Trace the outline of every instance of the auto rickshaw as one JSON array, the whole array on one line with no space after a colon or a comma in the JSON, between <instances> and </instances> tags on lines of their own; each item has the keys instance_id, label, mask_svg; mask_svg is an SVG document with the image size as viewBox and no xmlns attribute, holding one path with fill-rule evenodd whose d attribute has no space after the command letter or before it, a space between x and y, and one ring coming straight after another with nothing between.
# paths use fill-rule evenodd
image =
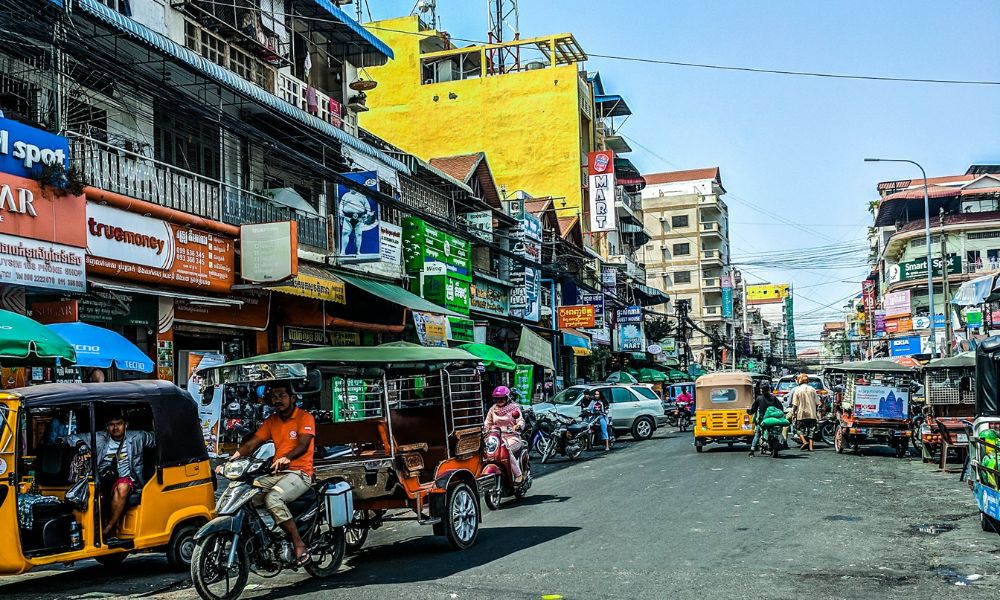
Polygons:
<instances>
[{"instance_id":1,"label":"auto rickshaw","mask_svg":"<svg viewBox=\"0 0 1000 600\"><path fill-rule=\"evenodd\" d=\"M20 574L38 566L93 558L107 566L118 565L133 551L164 551L170 564L180 569L189 568L196 530L213 517L214 484L197 408L192 396L174 385L163 381L134 381L112 383L48 384L0 392L0 504L0 522L9 534L0 546L0 575ZM102 539L102 524L110 506L101 495L102 483L96 453L87 459L66 442L80 439L90 448L97 448L96 437L111 413L123 415L130 430L151 432L155 443L144 451L143 472L135 478L146 483L130 494L116 536ZM66 499L71 487L77 491Z\"/></svg>"},{"instance_id":2,"label":"auto rickshaw","mask_svg":"<svg viewBox=\"0 0 1000 600\"><path fill-rule=\"evenodd\" d=\"M827 373L843 375L844 386L838 386L834 407L837 423L834 441L836 453L843 453L848 447L859 453L861 445L883 444L893 448L897 457L902 458L906 456L912 434L912 423L909 410L909 397L915 383L916 369L888 360L851 361L827 367Z\"/></svg>"},{"instance_id":3,"label":"auto rickshaw","mask_svg":"<svg viewBox=\"0 0 1000 600\"><path fill-rule=\"evenodd\" d=\"M705 445L712 443L727 443L731 448L734 443L751 443L754 433L752 420L747 410L753 404L753 386L751 377L747 373L731 371L714 373L701 376L695 381L695 400L696 404L694 424L695 447L697 452L702 452Z\"/></svg>"},{"instance_id":4,"label":"auto rickshaw","mask_svg":"<svg viewBox=\"0 0 1000 600\"><path fill-rule=\"evenodd\" d=\"M965 422L969 436L969 483L975 497L980 513L981 526L984 531L1000 533L1000 455L1000 437L997 433L1000 429L1000 336L993 336L981 342L976 350L975 385L975 420L971 423Z\"/></svg>"},{"instance_id":5,"label":"auto rickshaw","mask_svg":"<svg viewBox=\"0 0 1000 600\"><path fill-rule=\"evenodd\" d=\"M943 450L942 430L964 450L968 440L963 421L972 419L975 415L975 352L966 352L956 356L932 360L923 367L924 393L922 414L925 418L919 429L914 424L914 436L920 436L913 441L919 443L923 462L931 462L936 454ZM948 461L945 455L944 462Z\"/></svg>"},{"instance_id":6,"label":"auto rickshaw","mask_svg":"<svg viewBox=\"0 0 1000 600\"><path fill-rule=\"evenodd\" d=\"M316 422L314 473L319 481L345 481L351 485L355 515L346 532L349 552L362 547L370 531L390 520L415 519L418 524L431 526L434 534L444 536L455 549L469 548L477 539L481 518L480 498L498 484L496 475L484 475L480 451L484 410L478 362L482 360L464 350L403 345L385 345L372 347L328 347L293 350L237 360L201 372L207 385L257 385L281 381L300 391L303 405L312 407ZM388 510L409 509L414 516L388 515Z\"/></svg>"}]
</instances>

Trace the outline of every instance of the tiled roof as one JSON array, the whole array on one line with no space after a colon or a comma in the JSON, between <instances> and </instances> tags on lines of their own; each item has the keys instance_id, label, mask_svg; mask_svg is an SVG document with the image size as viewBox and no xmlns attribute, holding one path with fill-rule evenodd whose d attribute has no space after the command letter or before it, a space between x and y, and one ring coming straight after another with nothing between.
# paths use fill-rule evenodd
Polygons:
<instances>
[{"instance_id":1,"label":"tiled roof","mask_svg":"<svg viewBox=\"0 0 1000 600\"><path fill-rule=\"evenodd\" d=\"M574 226L578 223L579 217L575 216L570 217L560 217L558 220L560 231L560 237L566 238Z\"/></svg>"},{"instance_id":2,"label":"tiled roof","mask_svg":"<svg viewBox=\"0 0 1000 600\"><path fill-rule=\"evenodd\" d=\"M485 156L481 151L477 153L435 158L431 158L429 162L435 167L463 182L468 183L474 169Z\"/></svg>"},{"instance_id":3,"label":"tiled roof","mask_svg":"<svg viewBox=\"0 0 1000 600\"><path fill-rule=\"evenodd\" d=\"M647 185L652 185L672 183L689 181L710 180L715 180L721 183L721 176L719 167L706 168L686 170L660 173L648 174L643 175Z\"/></svg>"}]
</instances>

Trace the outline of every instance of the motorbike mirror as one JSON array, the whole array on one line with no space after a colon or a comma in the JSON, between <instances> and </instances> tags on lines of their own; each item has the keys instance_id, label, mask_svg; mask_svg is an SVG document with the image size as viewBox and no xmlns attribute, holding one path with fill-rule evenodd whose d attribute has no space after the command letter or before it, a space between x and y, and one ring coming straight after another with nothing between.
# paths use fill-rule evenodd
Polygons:
<instances>
[{"instance_id":1,"label":"motorbike mirror","mask_svg":"<svg viewBox=\"0 0 1000 600\"><path fill-rule=\"evenodd\" d=\"M301 380L293 380L291 383L292 391L297 394L312 394L321 392L323 386L322 375L320 371L313 369L307 371L305 379Z\"/></svg>"}]
</instances>

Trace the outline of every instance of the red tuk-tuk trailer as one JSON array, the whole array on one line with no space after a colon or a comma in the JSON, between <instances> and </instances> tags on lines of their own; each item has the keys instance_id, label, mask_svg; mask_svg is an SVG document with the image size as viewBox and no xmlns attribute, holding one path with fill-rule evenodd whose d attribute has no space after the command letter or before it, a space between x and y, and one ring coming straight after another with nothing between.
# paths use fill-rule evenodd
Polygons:
<instances>
[{"instance_id":1,"label":"red tuk-tuk trailer","mask_svg":"<svg viewBox=\"0 0 1000 600\"><path fill-rule=\"evenodd\" d=\"M909 413L909 402L912 384L916 375L915 369L886 360L873 360L844 363L826 368L831 378L842 380L844 385L838 386L837 397L834 407L837 423L834 444L837 453L843 453L848 447L859 453L861 445L884 444L895 449L897 457L903 458L907 452L911 436L911 421Z\"/></svg>"}]
</instances>

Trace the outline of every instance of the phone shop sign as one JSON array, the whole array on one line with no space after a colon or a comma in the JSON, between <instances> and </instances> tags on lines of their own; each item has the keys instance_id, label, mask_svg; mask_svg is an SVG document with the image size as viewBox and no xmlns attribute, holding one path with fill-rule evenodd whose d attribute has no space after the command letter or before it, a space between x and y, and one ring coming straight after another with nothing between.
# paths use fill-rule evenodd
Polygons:
<instances>
[{"instance_id":1,"label":"phone shop sign","mask_svg":"<svg viewBox=\"0 0 1000 600\"><path fill-rule=\"evenodd\" d=\"M69 146L66 138L5 118L0 118L0 172L27 178L35 178L44 165L60 164L67 171L69 167Z\"/></svg>"}]
</instances>

